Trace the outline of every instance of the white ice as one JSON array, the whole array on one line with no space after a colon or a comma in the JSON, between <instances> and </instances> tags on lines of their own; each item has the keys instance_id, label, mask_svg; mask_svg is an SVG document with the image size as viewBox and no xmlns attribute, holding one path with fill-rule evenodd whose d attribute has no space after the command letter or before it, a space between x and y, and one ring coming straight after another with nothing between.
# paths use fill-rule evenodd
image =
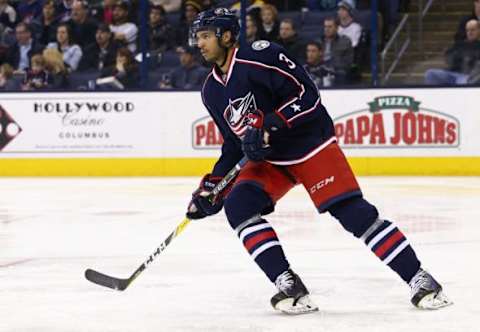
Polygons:
<instances>
[{"instance_id":1,"label":"white ice","mask_svg":"<svg viewBox=\"0 0 480 332\"><path fill-rule=\"evenodd\" d=\"M0 331L36 332L181 331L323 331L342 332L347 331L393 331L480 332L480 178L402 177L359 178L366 198L378 206L382 216L395 221L412 243L424 265L443 285L447 295L456 303L452 306L436 312L419 311L409 304L409 289L394 272L384 265L358 240L344 231L328 214L318 215L301 187L296 188L279 203L276 212L268 218L275 227L292 266L302 277L320 308L319 313L294 317L285 316L272 310L268 301L276 290L253 262L229 226L223 214L190 225L125 292L119 292L95 285L84 279L84 269L91 268L119 277L128 277L181 221L191 192L198 182L198 178L0 178Z\"/></svg>"}]
</instances>

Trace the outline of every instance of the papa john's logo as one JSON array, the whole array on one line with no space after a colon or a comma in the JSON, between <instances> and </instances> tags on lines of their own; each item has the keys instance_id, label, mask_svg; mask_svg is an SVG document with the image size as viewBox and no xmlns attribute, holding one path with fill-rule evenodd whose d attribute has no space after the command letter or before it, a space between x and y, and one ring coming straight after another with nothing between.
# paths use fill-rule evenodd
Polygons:
<instances>
[{"instance_id":1,"label":"papa john's logo","mask_svg":"<svg viewBox=\"0 0 480 332\"><path fill-rule=\"evenodd\" d=\"M192 126L192 147L197 150L203 150L218 149L222 146L223 142L223 138L213 119L209 116L205 116L195 121Z\"/></svg>"},{"instance_id":2,"label":"papa john's logo","mask_svg":"<svg viewBox=\"0 0 480 332\"><path fill-rule=\"evenodd\" d=\"M427 148L437 147L446 148L458 147L460 143L460 123L458 119L448 114L438 111L421 107L419 102L408 96L381 96L368 103L369 107L340 116L334 119L336 136L343 148Z\"/></svg>"},{"instance_id":3,"label":"papa john's logo","mask_svg":"<svg viewBox=\"0 0 480 332\"><path fill-rule=\"evenodd\" d=\"M4 149L4 147L12 141L22 130L21 128L6 111L0 104L0 151Z\"/></svg>"}]
</instances>

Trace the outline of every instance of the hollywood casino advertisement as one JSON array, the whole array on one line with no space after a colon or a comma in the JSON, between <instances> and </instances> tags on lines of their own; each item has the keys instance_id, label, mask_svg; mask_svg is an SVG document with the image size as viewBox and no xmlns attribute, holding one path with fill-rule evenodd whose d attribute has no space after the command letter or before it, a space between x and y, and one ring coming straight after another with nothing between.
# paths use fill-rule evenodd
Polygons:
<instances>
[{"instance_id":1,"label":"hollywood casino advertisement","mask_svg":"<svg viewBox=\"0 0 480 332\"><path fill-rule=\"evenodd\" d=\"M138 100L127 94L47 94L32 94L2 95L0 102L0 158L20 158L24 157L45 158L52 157L56 158L122 156L137 155L152 148L148 142L156 139L155 135L161 132L155 128L155 121L148 121L149 111L142 99Z\"/></svg>"},{"instance_id":2,"label":"hollywood casino advertisement","mask_svg":"<svg viewBox=\"0 0 480 332\"><path fill-rule=\"evenodd\" d=\"M110 157L139 158L218 158L223 140L220 133L204 107L199 92L162 92L80 93L17 94L2 94L0 101L0 158L81 158ZM480 157L480 138L477 127L480 122L480 114L474 101L480 94L479 88L447 89L395 89L327 90L321 92L322 101L334 121L337 139L348 157Z\"/></svg>"}]
</instances>

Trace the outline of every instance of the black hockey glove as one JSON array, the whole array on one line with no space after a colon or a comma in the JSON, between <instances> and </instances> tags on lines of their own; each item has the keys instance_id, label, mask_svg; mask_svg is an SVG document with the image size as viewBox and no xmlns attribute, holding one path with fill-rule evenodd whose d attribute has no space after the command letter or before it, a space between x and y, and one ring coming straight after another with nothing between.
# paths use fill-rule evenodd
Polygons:
<instances>
[{"instance_id":1,"label":"black hockey glove","mask_svg":"<svg viewBox=\"0 0 480 332\"><path fill-rule=\"evenodd\" d=\"M264 160L267 155L271 152L271 148L265 141L265 136L266 132L263 128L264 124L264 116L263 111L257 110L248 114L246 120L247 129L245 133L244 137L242 141L242 150L249 160L254 161L259 161Z\"/></svg>"},{"instance_id":2,"label":"black hockey glove","mask_svg":"<svg viewBox=\"0 0 480 332\"><path fill-rule=\"evenodd\" d=\"M224 189L221 194L218 195L214 201L210 201L209 196L212 191L217 184L222 180L222 177L214 176L207 174L202 179L200 183L199 188L192 193L192 198L189 204L187 213L186 214L187 218L194 220L195 219L201 219L206 217L218 213L222 209L223 205L223 198L225 195L228 188Z\"/></svg>"}]
</instances>

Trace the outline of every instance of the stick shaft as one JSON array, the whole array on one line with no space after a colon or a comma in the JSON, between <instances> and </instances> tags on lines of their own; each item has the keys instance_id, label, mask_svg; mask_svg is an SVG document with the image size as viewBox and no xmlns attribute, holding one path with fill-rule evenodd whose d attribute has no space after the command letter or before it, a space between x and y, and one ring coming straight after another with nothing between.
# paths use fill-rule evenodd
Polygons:
<instances>
[{"instance_id":1,"label":"stick shaft","mask_svg":"<svg viewBox=\"0 0 480 332\"><path fill-rule=\"evenodd\" d=\"M161 252L170 244L172 240L180 234L187 227L191 220L185 217L184 219L166 239L155 250L139 268L133 273L129 279L131 283L142 271L146 269ZM210 200L214 200L228 185L237 175L239 172L248 161L248 158L244 157L223 177L223 179L215 186L210 195Z\"/></svg>"},{"instance_id":2,"label":"stick shaft","mask_svg":"<svg viewBox=\"0 0 480 332\"><path fill-rule=\"evenodd\" d=\"M93 283L121 291L125 290L165 249L172 241L176 237L181 234L191 221L189 218L185 217L182 221L155 250L133 273L128 279L123 279L112 277L96 271L89 269L85 272L86 278ZM249 160L244 156L225 176L215 187L209 197L209 201L213 201L221 193L236 176L247 162Z\"/></svg>"}]
</instances>

